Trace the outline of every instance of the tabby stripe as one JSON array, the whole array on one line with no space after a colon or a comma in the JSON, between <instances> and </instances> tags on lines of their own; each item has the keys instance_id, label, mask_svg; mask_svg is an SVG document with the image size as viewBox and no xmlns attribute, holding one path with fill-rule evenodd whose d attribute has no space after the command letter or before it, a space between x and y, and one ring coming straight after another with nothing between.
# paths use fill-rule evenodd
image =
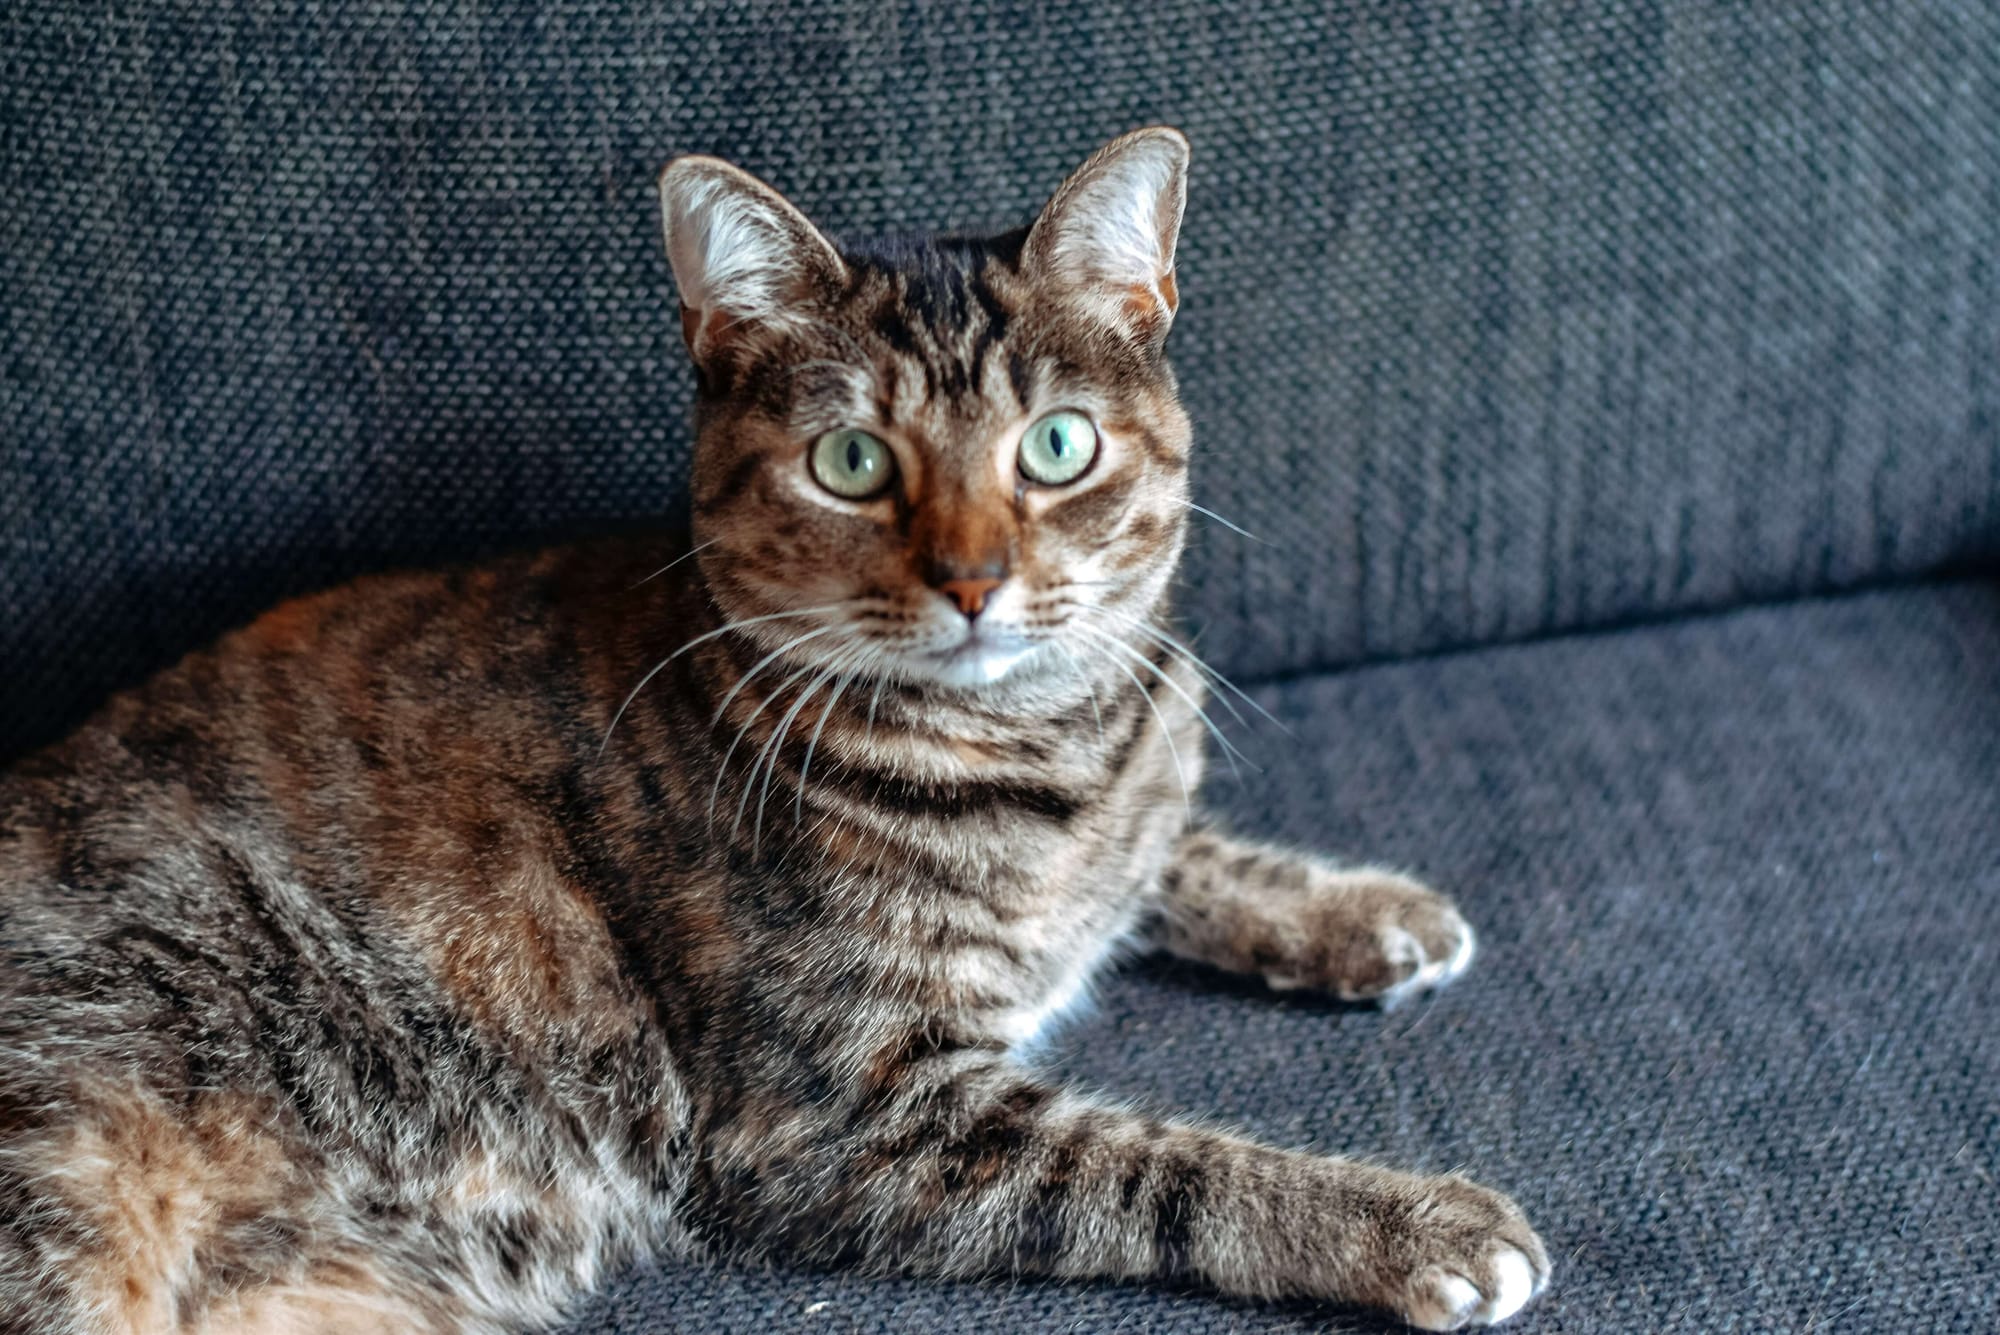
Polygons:
<instances>
[{"instance_id":1,"label":"tabby stripe","mask_svg":"<svg viewBox=\"0 0 2000 1335\"><path fill-rule=\"evenodd\" d=\"M1096 1136L1095 1130L1086 1122L1074 1127L1050 1149L1041 1169L1040 1180L1024 1204L1015 1232L1012 1267L1017 1272L1045 1272L1052 1269L1070 1247L1065 1208L1073 1191L1073 1180L1082 1161L1082 1151Z\"/></svg>"},{"instance_id":2,"label":"tabby stripe","mask_svg":"<svg viewBox=\"0 0 2000 1335\"><path fill-rule=\"evenodd\" d=\"M1010 352L1007 358L1006 367L1009 383L1020 406L1025 409L1031 404L1034 386L1033 370L1029 362L1018 353Z\"/></svg>"},{"instance_id":3,"label":"tabby stripe","mask_svg":"<svg viewBox=\"0 0 2000 1335\"><path fill-rule=\"evenodd\" d=\"M748 487L767 462L761 453L753 453L737 461L722 481L711 491L697 500L698 507L713 510L725 507L738 498Z\"/></svg>"},{"instance_id":4,"label":"tabby stripe","mask_svg":"<svg viewBox=\"0 0 2000 1335\"><path fill-rule=\"evenodd\" d=\"M1167 1283L1183 1283L1197 1278L1192 1257L1192 1238L1196 1216L1205 1186L1206 1171L1194 1160L1180 1156L1162 1155L1156 1165L1164 1175L1164 1181L1153 1201L1155 1273Z\"/></svg>"},{"instance_id":5,"label":"tabby stripe","mask_svg":"<svg viewBox=\"0 0 2000 1335\"><path fill-rule=\"evenodd\" d=\"M983 385L985 363L993 348L1005 335L1009 315L989 286L983 271L975 270L970 276L971 295L985 315L986 324L975 337L970 357L969 384L975 388Z\"/></svg>"},{"instance_id":6,"label":"tabby stripe","mask_svg":"<svg viewBox=\"0 0 2000 1335\"><path fill-rule=\"evenodd\" d=\"M1046 785L1000 781L976 781L948 786L916 781L884 771L849 764L829 775L827 786L837 788L859 804L905 816L950 821L1015 809L1059 823L1068 823L1091 804L1090 799Z\"/></svg>"}]
</instances>

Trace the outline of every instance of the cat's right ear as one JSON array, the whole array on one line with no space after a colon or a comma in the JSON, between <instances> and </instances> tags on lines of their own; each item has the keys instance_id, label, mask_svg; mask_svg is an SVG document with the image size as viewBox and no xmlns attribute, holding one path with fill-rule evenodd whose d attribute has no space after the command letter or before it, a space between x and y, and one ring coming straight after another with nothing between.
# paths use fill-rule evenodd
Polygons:
<instances>
[{"instance_id":1,"label":"cat's right ear","mask_svg":"<svg viewBox=\"0 0 2000 1335\"><path fill-rule=\"evenodd\" d=\"M845 266L832 244L781 194L758 179L721 159L698 155L675 158L660 172L659 185L666 250L680 295L684 338L698 365L724 345L759 329L779 329L807 320L810 307L839 289L846 279Z\"/></svg>"},{"instance_id":2,"label":"cat's right ear","mask_svg":"<svg viewBox=\"0 0 2000 1335\"><path fill-rule=\"evenodd\" d=\"M1102 147L1062 184L1030 229L1023 251L1028 270L1066 295L1078 309L1102 323L1156 345L1163 340L1178 305L1174 257L1185 203L1189 148L1186 137L1170 126L1153 126L1129 132Z\"/></svg>"}]
</instances>

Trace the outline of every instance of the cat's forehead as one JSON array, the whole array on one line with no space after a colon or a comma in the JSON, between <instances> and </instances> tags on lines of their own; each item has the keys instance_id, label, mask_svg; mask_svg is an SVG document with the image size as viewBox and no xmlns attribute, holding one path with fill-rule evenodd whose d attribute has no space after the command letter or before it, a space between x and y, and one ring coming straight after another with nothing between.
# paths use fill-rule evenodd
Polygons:
<instances>
[{"instance_id":1,"label":"cat's forehead","mask_svg":"<svg viewBox=\"0 0 2000 1335\"><path fill-rule=\"evenodd\" d=\"M994 236L928 233L898 233L860 238L843 238L838 248L847 270L852 291L894 292L917 319L941 329L964 323L997 277L1017 272L1027 231L1019 229Z\"/></svg>"},{"instance_id":2,"label":"cat's forehead","mask_svg":"<svg viewBox=\"0 0 2000 1335\"><path fill-rule=\"evenodd\" d=\"M800 425L821 425L819 417L834 412L849 420L950 434L969 425L996 422L1026 409L1042 376L1023 324L1032 324L1018 270L1022 233L998 237L910 236L844 244L840 250L847 269L847 285L811 335L812 358L787 368L791 415Z\"/></svg>"},{"instance_id":3,"label":"cat's forehead","mask_svg":"<svg viewBox=\"0 0 2000 1335\"><path fill-rule=\"evenodd\" d=\"M887 238L843 248L849 279L841 310L842 322L881 352L905 359L926 374L934 394L959 396L980 391L986 360L1007 337L1015 322L1021 233L995 238L937 236Z\"/></svg>"}]
</instances>

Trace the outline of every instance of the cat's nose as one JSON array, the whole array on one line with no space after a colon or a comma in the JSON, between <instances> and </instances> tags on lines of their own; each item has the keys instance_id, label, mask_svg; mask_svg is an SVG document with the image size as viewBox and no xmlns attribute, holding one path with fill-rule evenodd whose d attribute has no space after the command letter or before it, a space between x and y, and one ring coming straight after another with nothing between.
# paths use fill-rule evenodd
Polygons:
<instances>
[{"instance_id":1,"label":"cat's nose","mask_svg":"<svg viewBox=\"0 0 2000 1335\"><path fill-rule=\"evenodd\" d=\"M983 610L989 595L1003 583L1003 578L957 578L944 580L936 586L947 596L968 620L975 619Z\"/></svg>"}]
</instances>

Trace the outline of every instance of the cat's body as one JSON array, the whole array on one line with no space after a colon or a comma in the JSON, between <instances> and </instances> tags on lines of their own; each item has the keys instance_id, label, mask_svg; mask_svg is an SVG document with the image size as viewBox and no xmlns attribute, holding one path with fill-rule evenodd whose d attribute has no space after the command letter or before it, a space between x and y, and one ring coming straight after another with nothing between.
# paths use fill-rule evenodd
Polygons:
<instances>
[{"instance_id":1,"label":"cat's body","mask_svg":"<svg viewBox=\"0 0 2000 1335\"><path fill-rule=\"evenodd\" d=\"M602 542L440 573L379 577L283 606L113 703L81 732L0 779L0 1331L504 1330L546 1322L609 1271L640 1255L731 1251L930 1273L1147 1277L1389 1305L1435 1327L1508 1315L1542 1282L1542 1248L1511 1203L1472 1185L1270 1149L1051 1088L1020 1058L1121 944L1143 940L1280 983L1382 997L1445 980L1468 961L1472 936L1446 902L1411 882L1237 845L1189 826L1204 737L1202 675L1159 629L1182 536L1187 429L1158 349L1172 311L1171 245L1184 147L1154 131L1093 158L1025 235L837 256L764 188L699 160L666 182L670 240L703 386L694 550L668 540ZM1150 185L1159 276L1106 302L1087 221ZM1069 436L1017 473L982 462L1054 406L1096 423L1082 473L1044 485ZM1075 305L1046 296L1066 272Z\"/></svg>"}]
</instances>

